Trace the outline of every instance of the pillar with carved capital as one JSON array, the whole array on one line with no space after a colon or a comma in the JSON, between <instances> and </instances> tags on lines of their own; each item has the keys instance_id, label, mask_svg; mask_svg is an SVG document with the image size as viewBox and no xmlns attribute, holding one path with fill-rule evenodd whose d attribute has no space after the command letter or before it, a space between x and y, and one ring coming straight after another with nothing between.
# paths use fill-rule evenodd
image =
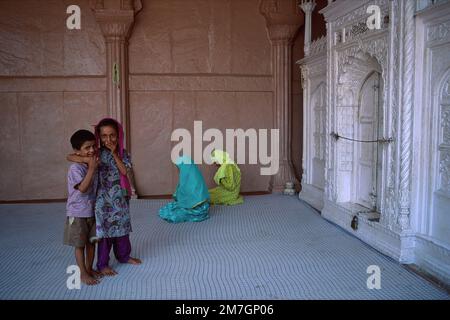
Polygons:
<instances>
[{"instance_id":1,"label":"pillar with carved capital","mask_svg":"<svg viewBox=\"0 0 450 320\"><path fill-rule=\"evenodd\" d=\"M303 17L299 11L295 0L261 0L260 13L265 17L268 35L272 45L272 62L274 82L275 106L275 111L274 115L275 123L275 128L279 129L280 138L279 145L280 164L278 173L272 177L270 189L273 191L279 191L283 190L286 182L291 181L298 185L294 172L291 155L291 137L292 104L291 91L292 85L291 81L292 59L292 42L297 31L303 23Z\"/></svg>"},{"instance_id":2,"label":"pillar with carved capital","mask_svg":"<svg viewBox=\"0 0 450 320\"><path fill-rule=\"evenodd\" d=\"M117 120L123 125L125 137L125 145L130 152L130 134L128 88L128 41L134 22L135 16L142 8L141 0L96 0L91 2L91 7L105 39L106 46L107 82L107 110L108 116ZM133 174L133 172L129 172L129 177L131 184L133 198L137 197Z\"/></svg>"},{"instance_id":3,"label":"pillar with carved capital","mask_svg":"<svg viewBox=\"0 0 450 320\"><path fill-rule=\"evenodd\" d=\"M98 0L91 3L96 20L99 25L105 39L106 47L107 79L107 108L108 115L122 123L125 131L126 140L125 143L128 148L130 144L129 136L128 83L128 39L131 32L135 16L142 7L141 1L127 0L116 1L114 0Z\"/></svg>"},{"instance_id":4,"label":"pillar with carved capital","mask_svg":"<svg viewBox=\"0 0 450 320\"><path fill-rule=\"evenodd\" d=\"M311 42L311 16L316 4L314 0L302 0L299 6L305 14L305 31L304 46L304 50L305 56L309 55L309 51Z\"/></svg>"}]
</instances>

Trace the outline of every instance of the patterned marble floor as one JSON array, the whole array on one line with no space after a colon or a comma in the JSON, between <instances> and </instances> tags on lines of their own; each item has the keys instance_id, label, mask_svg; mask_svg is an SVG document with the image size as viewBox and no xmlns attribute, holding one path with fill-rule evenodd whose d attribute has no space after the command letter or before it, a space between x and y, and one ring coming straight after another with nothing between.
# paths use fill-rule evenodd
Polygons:
<instances>
[{"instance_id":1,"label":"patterned marble floor","mask_svg":"<svg viewBox=\"0 0 450 320\"><path fill-rule=\"evenodd\" d=\"M450 299L449 294L391 259L381 254L338 227L321 218L319 214L295 197L274 195L247 196L244 204L231 207L217 206L211 207L209 220L198 223L169 224L158 217L158 209L168 200L132 200L131 212L134 231L131 236L134 256L141 258L144 262L141 266L121 265L112 258L113 266L119 273L116 277L104 278L98 286L82 286L80 290L68 290L66 284L68 266L74 264L73 249L62 244L63 225L65 216L65 203L0 205L0 240L2 247L0 254L0 299L118 299L187 300L206 299L210 300L325 299ZM381 270L381 289L367 289L368 265L378 265Z\"/></svg>"}]
</instances>

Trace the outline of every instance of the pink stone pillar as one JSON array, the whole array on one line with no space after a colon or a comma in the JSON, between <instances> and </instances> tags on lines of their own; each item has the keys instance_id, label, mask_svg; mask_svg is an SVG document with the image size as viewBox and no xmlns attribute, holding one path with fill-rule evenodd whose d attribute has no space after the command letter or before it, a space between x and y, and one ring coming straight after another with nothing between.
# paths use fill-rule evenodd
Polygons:
<instances>
[{"instance_id":1,"label":"pink stone pillar","mask_svg":"<svg viewBox=\"0 0 450 320\"><path fill-rule=\"evenodd\" d=\"M108 116L116 119L123 124L125 135L125 144L130 150L130 134L128 89L128 79L129 75L128 68L128 39L130 35L134 21L135 16L142 7L141 1L127 0L97 0L92 3L92 7L96 20L100 27L105 39L106 47L107 81L107 108Z\"/></svg>"},{"instance_id":2,"label":"pink stone pillar","mask_svg":"<svg viewBox=\"0 0 450 320\"><path fill-rule=\"evenodd\" d=\"M286 182L290 181L298 185L298 181L295 176L292 162L291 153L292 129L291 131L292 115L292 100L291 96L292 82L292 42L299 28L303 23L303 16L299 11L295 0L261 0L260 13L265 17L268 35L272 45L272 62L274 85L274 120L275 128L280 130L279 154L280 156L280 165L278 173L272 177L270 189L276 192L284 190Z\"/></svg>"},{"instance_id":3,"label":"pink stone pillar","mask_svg":"<svg viewBox=\"0 0 450 320\"><path fill-rule=\"evenodd\" d=\"M141 0L91 0L91 7L105 39L106 46L107 82L107 110L108 116L118 120L123 125L125 137L125 146L130 153L130 134L128 86L129 71L128 66L128 41L134 22L135 16L142 8ZM131 198L138 198L132 169L128 174L132 191Z\"/></svg>"}]
</instances>

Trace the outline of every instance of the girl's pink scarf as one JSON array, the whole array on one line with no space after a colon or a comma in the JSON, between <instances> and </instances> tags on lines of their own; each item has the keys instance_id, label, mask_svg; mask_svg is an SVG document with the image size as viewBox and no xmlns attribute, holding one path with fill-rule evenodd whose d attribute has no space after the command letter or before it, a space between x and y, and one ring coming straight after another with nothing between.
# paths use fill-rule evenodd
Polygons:
<instances>
[{"instance_id":1,"label":"girl's pink scarf","mask_svg":"<svg viewBox=\"0 0 450 320\"><path fill-rule=\"evenodd\" d=\"M95 129L96 143L99 148L101 147L101 142L99 134L97 128L98 130L98 125L102 121L107 119L110 120L114 121L117 125L119 131L118 134L118 148L119 146L118 152L121 159L123 159L124 151L124 134L122 125L116 120L111 118L103 118L95 127ZM127 191L127 195L131 197L131 187L127 176L122 174L119 171L120 177L120 183L121 187Z\"/></svg>"}]
</instances>

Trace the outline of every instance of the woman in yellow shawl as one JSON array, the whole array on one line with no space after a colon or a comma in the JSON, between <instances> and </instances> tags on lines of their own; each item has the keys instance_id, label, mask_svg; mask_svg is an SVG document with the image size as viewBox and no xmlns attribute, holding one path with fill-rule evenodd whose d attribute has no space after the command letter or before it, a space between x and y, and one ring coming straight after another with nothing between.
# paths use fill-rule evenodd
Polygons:
<instances>
[{"instance_id":1,"label":"woman in yellow shawl","mask_svg":"<svg viewBox=\"0 0 450 320\"><path fill-rule=\"evenodd\" d=\"M214 177L214 181L218 186L215 188L209 190L211 204L222 205L234 205L243 203L243 197L238 193L240 192L241 176L240 170L236 164L231 160L228 153L220 150L213 150L211 157L212 161L220 166Z\"/></svg>"}]
</instances>

